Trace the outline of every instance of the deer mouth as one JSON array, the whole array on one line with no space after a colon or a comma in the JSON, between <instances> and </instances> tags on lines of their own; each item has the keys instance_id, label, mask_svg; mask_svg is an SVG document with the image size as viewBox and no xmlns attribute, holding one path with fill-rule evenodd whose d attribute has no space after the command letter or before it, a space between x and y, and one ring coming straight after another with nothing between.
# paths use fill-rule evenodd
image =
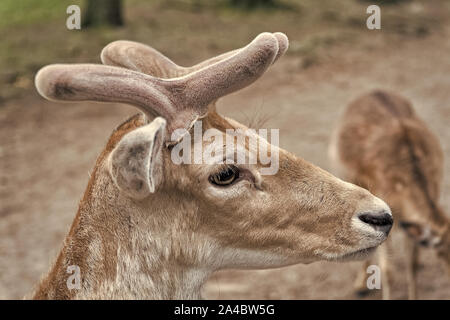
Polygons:
<instances>
[{"instance_id":1,"label":"deer mouth","mask_svg":"<svg viewBox=\"0 0 450 320\"><path fill-rule=\"evenodd\" d=\"M344 254L336 258L335 261L345 262L346 261L358 260L362 260L366 259L376 251L377 246L372 246L374 247L369 247L362 249L361 249Z\"/></svg>"}]
</instances>

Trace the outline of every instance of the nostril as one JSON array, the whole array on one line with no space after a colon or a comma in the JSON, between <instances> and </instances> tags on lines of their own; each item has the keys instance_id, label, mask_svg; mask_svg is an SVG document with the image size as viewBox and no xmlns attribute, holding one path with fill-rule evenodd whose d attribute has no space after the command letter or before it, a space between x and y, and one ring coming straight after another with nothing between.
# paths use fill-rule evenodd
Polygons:
<instances>
[{"instance_id":1,"label":"nostril","mask_svg":"<svg viewBox=\"0 0 450 320\"><path fill-rule=\"evenodd\" d=\"M358 216L360 220L367 224L374 226L381 226L379 227L387 226L391 227L393 223L393 219L392 217L389 213L385 212L382 212L378 213L365 213L361 214Z\"/></svg>"}]
</instances>

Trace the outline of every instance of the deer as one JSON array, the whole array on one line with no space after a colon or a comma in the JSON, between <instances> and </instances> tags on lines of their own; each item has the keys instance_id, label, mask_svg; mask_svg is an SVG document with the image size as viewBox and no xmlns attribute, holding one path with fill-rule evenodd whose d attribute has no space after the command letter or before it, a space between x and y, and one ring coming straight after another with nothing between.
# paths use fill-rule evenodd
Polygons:
<instances>
[{"instance_id":1,"label":"deer","mask_svg":"<svg viewBox=\"0 0 450 320\"><path fill-rule=\"evenodd\" d=\"M444 262L450 275L450 241L449 218L439 204L440 191L443 174L443 153L438 139L416 113L410 102L405 98L392 92L383 90L376 90L354 99L345 110L332 136L329 152L330 158L338 175L344 179L365 188L386 201L390 207L397 223L395 228L404 233L404 248L406 263L406 275L408 287L408 299L417 299L416 279L418 268L418 256L420 247L427 247L435 249L438 255ZM391 237L379 250L379 264L381 271L382 299L391 299L391 262L393 241ZM366 272L369 262L367 261L355 285L357 292L361 295L368 293L365 280Z\"/></svg>"},{"instance_id":2,"label":"deer","mask_svg":"<svg viewBox=\"0 0 450 320\"><path fill-rule=\"evenodd\" d=\"M209 129L226 138L229 130L249 128L232 119L218 114L215 103L219 98L243 88L257 80L288 49L288 39L284 34L264 32L260 34L245 47L225 53L190 67L179 66L157 50L140 43L122 40L109 43L101 53L102 64L59 64L44 66L35 76L35 85L40 95L51 101L85 101L127 103L141 111L128 119L114 130L94 166L85 192L62 248L50 270L37 285L32 295L32 299L201 299L201 287L213 272L224 269L265 269L318 261L344 261L367 258L387 238L393 222L389 205L366 190L342 180L269 142L259 135L257 149L265 145L270 153L279 153L277 173L263 175L261 170L269 166L257 157L256 164L238 164L220 159L213 163L175 164L170 154L189 135L196 123L202 121L202 130ZM255 154L256 150L240 139L235 150L223 154L223 158L233 160L237 153ZM190 140L191 152L198 146L225 149L226 143L219 144L214 139ZM68 272L75 265L79 270L79 287L68 285Z\"/></svg>"}]
</instances>

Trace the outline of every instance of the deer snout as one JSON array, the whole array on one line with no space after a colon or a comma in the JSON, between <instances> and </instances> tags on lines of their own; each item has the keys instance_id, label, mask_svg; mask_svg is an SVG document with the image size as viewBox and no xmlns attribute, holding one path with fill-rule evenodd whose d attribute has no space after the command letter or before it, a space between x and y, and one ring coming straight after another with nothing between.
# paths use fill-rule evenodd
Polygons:
<instances>
[{"instance_id":1,"label":"deer snout","mask_svg":"<svg viewBox=\"0 0 450 320\"><path fill-rule=\"evenodd\" d=\"M392 227L393 223L393 219L391 213L385 210L381 210L383 211L375 212L368 212L359 214L358 217L362 222L370 226L375 229L375 230L384 232L384 233L388 234Z\"/></svg>"},{"instance_id":2,"label":"deer snout","mask_svg":"<svg viewBox=\"0 0 450 320\"><path fill-rule=\"evenodd\" d=\"M385 202L364 189L359 189L363 194L360 199L361 199L353 215L353 225L360 233L366 236L370 239L384 240L388 235L393 225L393 219L391 210Z\"/></svg>"}]
</instances>

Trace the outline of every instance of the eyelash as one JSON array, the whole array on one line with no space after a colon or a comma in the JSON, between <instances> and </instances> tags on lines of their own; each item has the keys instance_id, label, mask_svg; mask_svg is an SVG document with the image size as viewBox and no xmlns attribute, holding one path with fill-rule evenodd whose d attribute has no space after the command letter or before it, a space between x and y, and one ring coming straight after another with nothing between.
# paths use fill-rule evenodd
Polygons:
<instances>
[{"instance_id":1,"label":"eyelash","mask_svg":"<svg viewBox=\"0 0 450 320\"><path fill-rule=\"evenodd\" d=\"M211 175L209 178L210 183L220 187L225 187L231 185L239 179L240 175L240 171L238 167L226 165L221 170L216 173Z\"/></svg>"}]
</instances>

